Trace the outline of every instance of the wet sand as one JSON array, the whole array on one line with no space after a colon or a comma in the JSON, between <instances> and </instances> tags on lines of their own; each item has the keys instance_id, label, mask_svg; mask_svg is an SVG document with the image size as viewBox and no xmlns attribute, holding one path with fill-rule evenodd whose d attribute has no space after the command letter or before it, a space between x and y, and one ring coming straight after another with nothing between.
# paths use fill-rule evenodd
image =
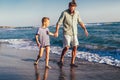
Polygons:
<instances>
[{"instance_id":1,"label":"wet sand","mask_svg":"<svg viewBox=\"0 0 120 80\"><path fill-rule=\"evenodd\" d=\"M59 67L57 64L57 63L59 60L60 56L55 54L50 53L50 60L49 64L52 68L51 69L47 69L43 66L45 66L44 55L43 57L40 61L38 65L34 66L33 64L38 54L38 51L28 50L21 50L13 48L8 47L4 44L0 44L0 80L120 80L120 68L104 64L94 63L79 59L76 59L76 65L77 63L79 67L77 68L72 68L69 66L71 58L65 57L65 63L63 67Z\"/></svg>"}]
</instances>

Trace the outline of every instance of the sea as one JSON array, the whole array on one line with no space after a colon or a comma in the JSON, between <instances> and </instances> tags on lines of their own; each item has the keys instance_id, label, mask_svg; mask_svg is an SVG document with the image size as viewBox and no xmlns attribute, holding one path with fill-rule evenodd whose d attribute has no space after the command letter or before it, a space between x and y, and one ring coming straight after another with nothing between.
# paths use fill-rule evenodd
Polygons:
<instances>
[{"instance_id":1,"label":"sea","mask_svg":"<svg viewBox=\"0 0 120 80\"><path fill-rule=\"evenodd\" d=\"M77 51L77 58L78 58L89 61L90 62L105 64L111 65L114 66L120 67L120 22L105 22L101 23L87 23L85 24L87 29L89 33L89 35L90 36L86 37L82 28L78 25L78 35L79 45ZM21 26L23 27L16 26L18 27L6 28L0 28L0 44L5 44L9 47L11 47L17 49L35 50L39 50L36 44L35 37L36 32L38 28L38 26ZM56 54L60 55L62 51L63 47L63 32L62 27L63 29L62 25L59 30L59 35L57 38L52 36L50 36L51 50L51 54ZM54 24L53 26L49 26L49 30L54 33L56 28L55 28ZM71 57L72 46L67 53L66 55L67 57Z\"/></svg>"}]
</instances>

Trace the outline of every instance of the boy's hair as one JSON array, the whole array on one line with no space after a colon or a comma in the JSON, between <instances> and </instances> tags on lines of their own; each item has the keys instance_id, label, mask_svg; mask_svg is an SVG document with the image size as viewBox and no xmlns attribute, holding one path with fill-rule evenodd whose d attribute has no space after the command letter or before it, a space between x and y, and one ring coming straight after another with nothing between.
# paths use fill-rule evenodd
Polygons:
<instances>
[{"instance_id":1,"label":"boy's hair","mask_svg":"<svg viewBox=\"0 0 120 80\"><path fill-rule=\"evenodd\" d=\"M74 1L73 2L69 2L69 8L71 6L75 6L76 8L77 5Z\"/></svg>"},{"instance_id":2,"label":"boy's hair","mask_svg":"<svg viewBox=\"0 0 120 80\"><path fill-rule=\"evenodd\" d=\"M42 19L42 23L46 22L46 21L50 19L47 17L43 17Z\"/></svg>"}]
</instances>

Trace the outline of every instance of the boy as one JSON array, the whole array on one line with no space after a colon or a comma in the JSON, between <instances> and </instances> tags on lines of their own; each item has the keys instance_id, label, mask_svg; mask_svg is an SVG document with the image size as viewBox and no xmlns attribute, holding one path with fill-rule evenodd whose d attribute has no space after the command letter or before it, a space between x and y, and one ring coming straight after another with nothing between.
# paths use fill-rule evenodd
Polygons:
<instances>
[{"instance_id":1,"label":"boy","mask_svg":"<svg viewBox=\"0 0 120 80\"><path fill-rule=\"evenodd\" d=\"M46 50L46 56L45 67L48 68L52 68L47 64L49 63L49 59L50 47L50 42L49 35L55 36L54 35L54 34L50 32L49 33L48 25L49 27L49 22L50 22L48 17L43 17L42 20L42 26L40 27L39 28L35 37L37 45L40 49L39 48L39 53L35 62L34 63L36 66L38 64L39 60L42 56L45 48ZM40 36L40 40L39 42L39 38Z\"/></svg>"}]
</instances>

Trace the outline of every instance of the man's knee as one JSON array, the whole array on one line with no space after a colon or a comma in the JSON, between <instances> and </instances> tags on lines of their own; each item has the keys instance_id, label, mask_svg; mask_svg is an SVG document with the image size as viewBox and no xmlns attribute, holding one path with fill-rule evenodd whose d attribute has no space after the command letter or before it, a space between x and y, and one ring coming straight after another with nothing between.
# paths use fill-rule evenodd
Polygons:
<instances>
[{"instance_id":1,"label":"man's knee","mask_svg":"<svg viewBox=\"0 0 120 80\"><path fill-rule=\"evenodd\" d=\"M69 48L69 46L67 46L63 49L68 50Z\"/></svg>"},{"instance_id":2,"label":"man's knee","mask_svg":"<svg viewBox=\"0 0 120 80\"><path fill-rule=\"evenodd\" d=\"M76 51L77 50L77 46L74 46L73 49L73 51Z\"/></svg>"}]
</instances>

